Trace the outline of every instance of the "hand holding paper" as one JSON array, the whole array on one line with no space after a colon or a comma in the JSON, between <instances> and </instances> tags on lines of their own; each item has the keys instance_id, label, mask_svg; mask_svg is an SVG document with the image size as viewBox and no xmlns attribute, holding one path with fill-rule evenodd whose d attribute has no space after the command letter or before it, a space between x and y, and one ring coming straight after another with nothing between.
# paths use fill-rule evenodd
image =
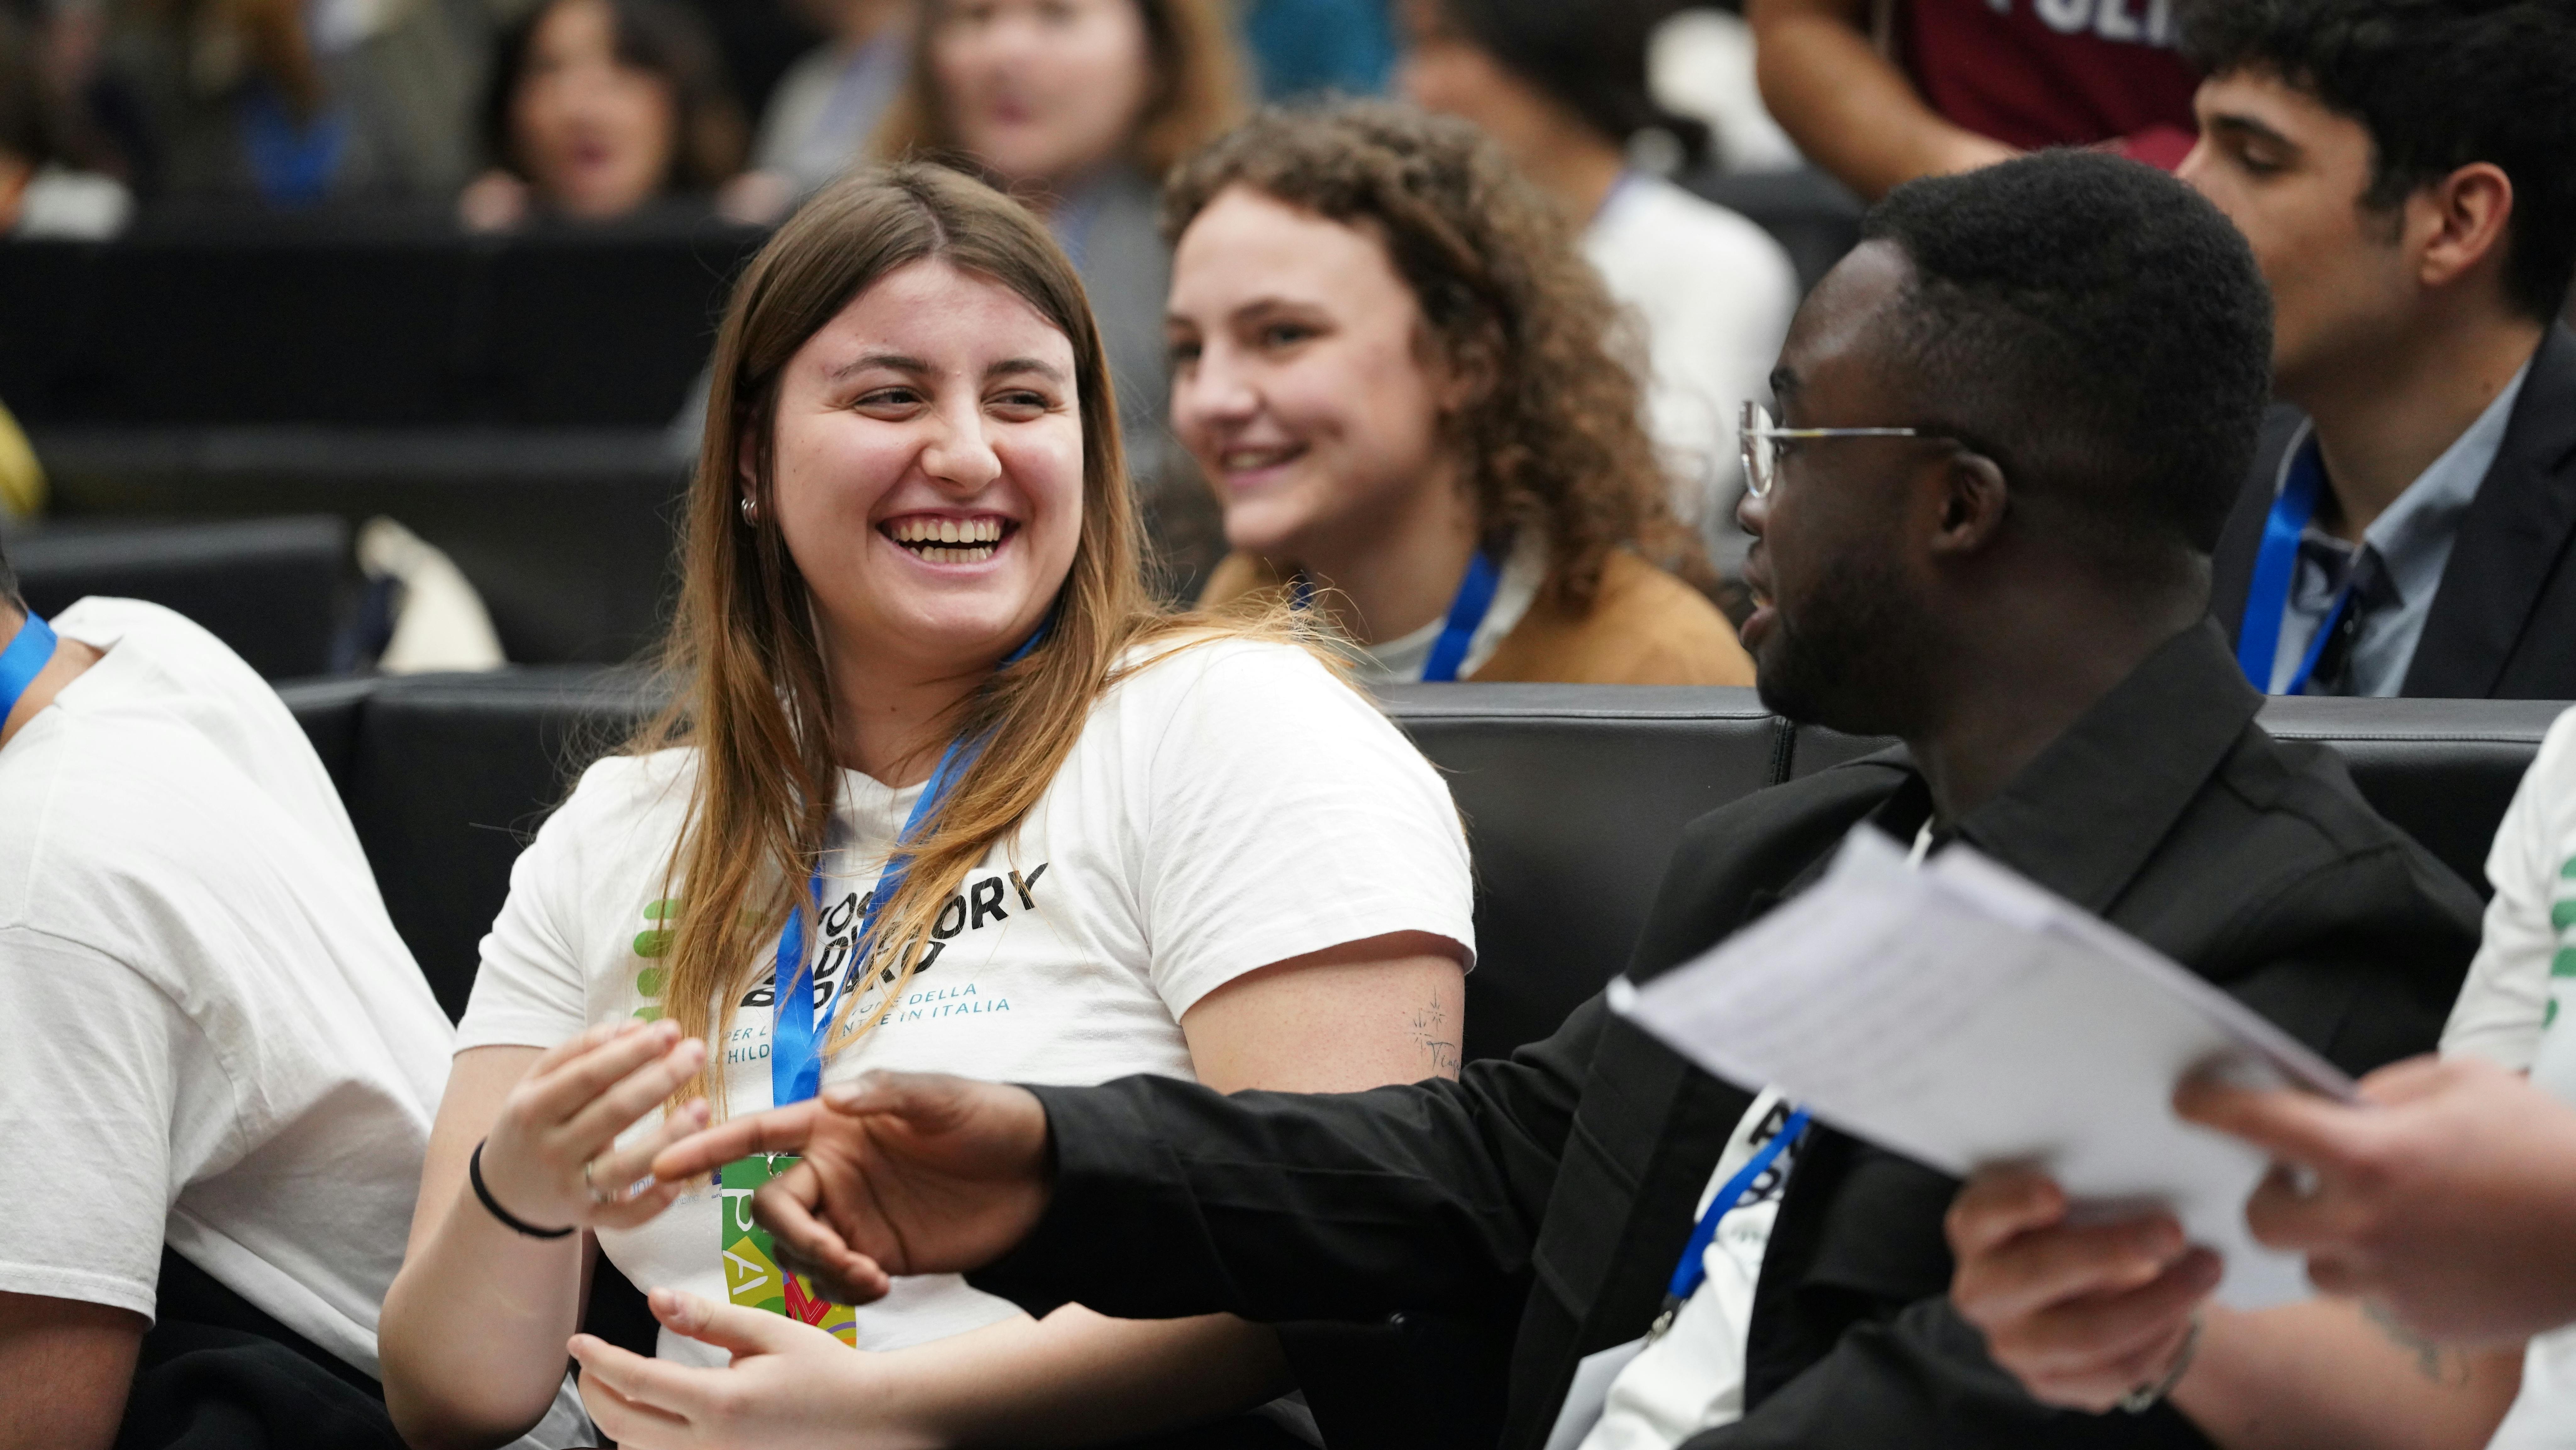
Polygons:
<instances>
[{"instance_id":1,"label":"hand holding paper","mask_svg":"<svg viewBox=\"0 0 2576 1450\"><path fill-rule=\"evenodd\" d=\"M2050 1175L2074 1201L2076 1220L2159 1205L2172 1211L2190 1242L2218 1251L2227 1266L2219 1297L2237 1308L2259 1307L2306 1297L2299 1258L2255 1244L2241 1209L2267 1167L2261 1150L2181 1121L2170 1104L2177 1085L2206 1065L2267 1085L2290 1083L2349 1099L2352 1083L2285 1033L2150 949L1967 849L1955 846L1916 870L1883 834L1855 831L1821 883L1760 922L1639 989L1616 983L1611 1004L1707 1070L1746 1086L1775 1084L1832 1125L1962 1178L1986 1165L2023 1164Z\"/></svg>"}]
</instances>

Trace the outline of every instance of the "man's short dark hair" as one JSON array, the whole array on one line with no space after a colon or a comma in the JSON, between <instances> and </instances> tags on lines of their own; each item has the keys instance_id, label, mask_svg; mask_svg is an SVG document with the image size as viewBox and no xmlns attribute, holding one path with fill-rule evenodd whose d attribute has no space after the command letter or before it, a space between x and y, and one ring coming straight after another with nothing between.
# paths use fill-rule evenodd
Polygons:
<instances>
[{"instance_id":1,"label":"man's short dark hair","mask_svg":"<svg viewBox=\"0 0 2576 1450\"><path fill-rule=\"evenodd\" d=\"M2204 0L2184 12L2184 46L2190 60L2211 76L2249 70L2267 72L2365 126L2374 143L2373 178L2361 201L2383 211L2462 166L2482 161L2501 167L2515 188L2506 275L2509 297L2520 311L2543 322L2558 316L2576 269L2576 6L2565 0Z\"/></svg>"},{"instance_id":2,"label":"man's short dark hair","mask_svg":"<svg viewBox=\"0 0 2576 1450\"><path fill-rule=\"evenodd\" d=\"M2058 513L2106 556L2134 559L2211 551L2250 466L2270 388L2271 301L2246 240L2218 210L2185 185L2150 167L2100 153L2055 150L1961 175L1919 180L1894 190L1864 218L1863 238L1895 245L1913 264L1895 344L1915 372L1922 416L1907 421L1948 433L1995 460L2014 491L2071 505Z\"/></svg>"},{"instance_id":3,"label":"man's short dark hair","mask_svg":"<svg viewBox=\"0 0 2576 1450\"><path fill-rule=\"evenodd\" d=\"M0 602L19 610L24 610L23 597L20 592L17 577L7 557L4 543L0 543Z\"/></svg>"}]
</instances>

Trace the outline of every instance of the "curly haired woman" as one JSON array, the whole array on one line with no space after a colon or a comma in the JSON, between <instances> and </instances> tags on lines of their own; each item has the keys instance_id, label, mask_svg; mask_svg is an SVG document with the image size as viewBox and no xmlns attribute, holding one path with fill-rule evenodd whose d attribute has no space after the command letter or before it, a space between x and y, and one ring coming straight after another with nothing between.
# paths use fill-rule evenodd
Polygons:
<instances>
[{"instance_id":1,"label":"curly haired woman","mask_svg":"<svg viewBox=\"0 0 2576 1450\"><path fill-rule=\"evenodd\" d=\"M1173 427L1217 488L1232 554L1213 573L1201 602L1212 606L1276 591L1310 603L1362 647L1361 677L1371 683L1460 680L1662 684L1751 684L1754 668L1722 614L1664 566L1701 570L1697 542L1672 518L1633 373L1618 361L1615 307L1552 204L1469 125L1379 103L1264 113L1180 165L1166 187L1165 228L1177 245L1168 321L1174 364Z\"/></svg>"}]
</instances>

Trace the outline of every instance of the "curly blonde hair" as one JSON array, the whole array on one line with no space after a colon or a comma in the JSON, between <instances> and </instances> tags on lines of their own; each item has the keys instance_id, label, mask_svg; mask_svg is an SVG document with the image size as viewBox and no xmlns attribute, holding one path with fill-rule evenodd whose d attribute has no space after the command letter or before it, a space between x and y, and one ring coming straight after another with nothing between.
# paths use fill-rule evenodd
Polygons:
<instances>
[{"instance_id":1,"label":"curly blonde hair","mask_svg":"<svg viewBox=\"0 0 2576 1450\"><path fill-rule=\"evenodd\" d=\"M1445 420L1489 535L1534 524L1551 542L1549 586L1567 604L1589 606L1609 552L1626 545L1706 590L1714 582L1700 543L1672 514L1667 482L1644 421L1641 344L1554 201L1518 172L1495 145L1468 123L1384 102L1346 102L1317 108L1267 109L1177 166L1165 185L1162 227L1173 243L1219 194L1237 185L1377 236L1417 301L1432 346L1480 386L1471 401Z\"/></svg>"}]
</instances>

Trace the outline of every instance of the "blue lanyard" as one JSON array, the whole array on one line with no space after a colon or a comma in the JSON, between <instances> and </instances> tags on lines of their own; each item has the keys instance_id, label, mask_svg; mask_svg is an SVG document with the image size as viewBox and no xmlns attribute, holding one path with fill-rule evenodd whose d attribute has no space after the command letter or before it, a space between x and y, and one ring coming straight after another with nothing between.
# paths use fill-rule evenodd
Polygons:
<instances>
[{"instance_id":1,"label":"blue lanyard","mask_svg":"<svg viewBox=\"0 0 2576 1450\"><path fill-rule=\"evenodd\" d=\"M2240 666L2256 689L2270 692L2283 619L2294 580L2299 544L2312 518L2324 483L2323 468L2313 440L2295 454L2280 491L2271 508L2257 555L2236 650ZM2317 627L2295 672L2286 683L2285 694L2302 694L2352 595L2348 581Z\"/></svg>"},{"instance_id":2,"label":"blue lanyard","mask_svg":"<svg viewBox=\"0 0 2576 1450\"><path fill-rule=\"evenodd\" d=\"M1809 1111L1802 1107L1793 1112L1780 1129L1713 1196L1696 1223L1670 1281L1666 1303L1667 1313L1688 1301L1706 1279L1705 1258L1721 1219L1734 1208L1760 1175L1802 1134L1809 1122Z\"/></svg>"},{"instance_id":3,"label":"blue lanyard","mask_svg":"<svg viewBox=\"0 0 2576 1450\"><path fill-rule=\"evenodd\" d=\"M1490 552L1481 549L1472 556L1468 569L1450 606L1441 631L1424 665L1422 681L1428 683L1455 682L1476 635L1487 615L1499 587L1501 569ZM1314 590L1309 576L1302 569L1290 580L1291 608L1301 611L1311 608Z\"/></svg>"},{"instance_id":4,"label":"blue lanyard","mask_svg":"<svg viewBox=\"0 0 2576 1450\"><path fill-rule=\"evenodd\" d=\"M55 633L42 618L30 611L25 614L23 625L5 649L0 649L0 722L5 722L56 651L58 641Z\"/></svg>"},{"instance_id":5,"label":"blue lanyard","mask_svg":"<svg viewBox=\"0 0 2576 1450\"><path fill-rule=\"evenodd\" d=\"M913 859L905 845L916 841L981 749L983 741L961 736L947 746L895 840L896 844L864 906L858 930L842 972L819 1013L814 1004L812 975L806 960L805 912L790 912L776 951L773 975L774 1023L771 1047L773 1106L783 1106L817 1097L822 1063L818 1028L828 1024L842 994L869 969L874 930L884 904L899 892ZM1025 657L1045 638L1049 628L1045 624L1001 663L1005 668ZM821 916L824 878L819 865L808 880L814 916Z\"/></svg>"}]
</instances>

